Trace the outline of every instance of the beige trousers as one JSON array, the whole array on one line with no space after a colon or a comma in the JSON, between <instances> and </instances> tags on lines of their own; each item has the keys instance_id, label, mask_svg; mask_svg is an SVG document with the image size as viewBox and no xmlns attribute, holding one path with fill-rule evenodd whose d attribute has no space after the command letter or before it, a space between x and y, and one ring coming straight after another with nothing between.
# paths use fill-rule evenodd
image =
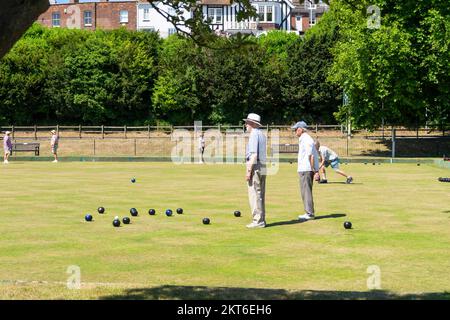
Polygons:
<instances>
[{"instance_id":1,"label":"beige trousers","mask_svg":"<svg viewBox=\"0 0 450 320\"><path fill-rule=\"evenodd\" d=\"M263 167L261 164L257 164L253 167L251 179L248 182L248 194L252 217L254 223L260 223L265 222L265 188L266 176L264 171L263 173Z\"/></svg>"}]
</instances>

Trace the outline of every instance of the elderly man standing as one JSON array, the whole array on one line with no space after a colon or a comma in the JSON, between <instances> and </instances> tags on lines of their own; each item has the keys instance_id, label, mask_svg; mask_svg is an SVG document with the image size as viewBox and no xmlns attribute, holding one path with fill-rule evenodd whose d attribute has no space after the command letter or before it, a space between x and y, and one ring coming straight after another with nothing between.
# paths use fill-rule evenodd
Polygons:
<instances>
[{"instance_id":1,"label":"elderly man standing","mask_svg":"<svg viewBox=\"0 0 450 320\"><path fill-rule=\"evenodd\" d=\"M4 158L4 164L8 164L9 163L8 159L11 154L12 150L12 143L10 135L11 133L10 131L6 131L5 134L4 138L3 136Z\"/></svg>"},{"instance_id":2,"label":"elderly man standing","mask_svg":"<svg viewBox=\"0 0 450 320\"><path fill-rule=\"evenodd\" d=\"M55 160L51 161L55 163L58 162L57 152L59 141L59 137L56 131L55 130L51 130L51 151L54 157L54 159Z\"/></svg>"},{"instance_id":3,"label":"elderly man standing","mask_svg":"<svg viewBox=\"0 0 450 320\"><path fill-rule=\"evenodd\" d=\"M261 124L260 123L261 119L260 116L254 113L250 113L246 119L242 119L246 122L246 130L250 133L249 140L246 149L246 175L245 177L248 184L248 193L253 222L247 225L247 228L263 228L266 226L265 215L265 193L266 171L266 138L260 128Z\"/></svg>"},{"instance_id":4,"label":"elderly man standing","mask_svg":"<svg viewBox=\"0 0 450 320\"><path fill-rule=\"evenodd\" d=\"M304 206L305 214L298 216L299 220L305 221L314 219L315 217L314 205L312 189L313 184L313 180L318 179L319 173L318 153L313 139L307 132L307 124L303 121L298 121L292 128L299 139L298 164L298 169L300 184L301 195Z\"/></svg>"}]
</instances>

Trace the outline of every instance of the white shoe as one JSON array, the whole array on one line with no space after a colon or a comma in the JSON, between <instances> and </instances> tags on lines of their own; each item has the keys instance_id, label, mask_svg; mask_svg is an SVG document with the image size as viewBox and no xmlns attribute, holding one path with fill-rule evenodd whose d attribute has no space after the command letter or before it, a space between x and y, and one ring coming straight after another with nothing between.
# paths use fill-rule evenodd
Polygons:
<instances>
[{"instance_id":1,"label":"white shoe","mask_svg":"<svg viewBox=\"0 0 450 320\"><path fill-rule=\"evenodd\" d=\"M313 215L307 214L302 215L298 216L298 219L302 221L314 220L315 218L315 216Z\"/></svg>"},{"instance_id":2,"label":"white shoe","mask_svg":"<svg viewBox=\"0 0 450 320\"><path fill-rule=\"evenodd\" d=\"M52 161L54 163L58 162L58 160L54 159L56 160Z\"/></svg>"},{"instance_id":3,"label":"white shoe","mask_svg":"<svg viewBox=\"0 0 450 320\"><path fill-rule=\"evenodd\" d=\"M264 228L266 226L265 222L257 223L253 222L249 224L245 227L250 228Z\"/></svg>"},{"instance_id":4,"label":"white shoe","mask_svg":"<svg viewBox=\"0 0 450 320\"><path fill-rule=\"evenodd\" d=\"M4 164L8 164L9 163L8 160L4 160Z\"/></svg>"}]
</instances>

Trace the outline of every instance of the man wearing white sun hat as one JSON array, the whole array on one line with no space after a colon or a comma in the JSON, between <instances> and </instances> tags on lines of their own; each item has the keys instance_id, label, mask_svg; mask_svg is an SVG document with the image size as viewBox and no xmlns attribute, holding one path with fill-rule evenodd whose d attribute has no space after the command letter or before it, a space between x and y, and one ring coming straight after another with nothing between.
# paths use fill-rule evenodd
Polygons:
<instances>
[{"instance_id":1,"label":"man wearing white sun hat","mask_svg":"<svg viewBox=\"0 0 450 320\"><path fill-rule=\"evenodd\" d=\"M54 159L55 160L51 161L55 163L58 162L57 152L59 141L59 137L56 131L55 130L51 130L51 151L54 157Z\"/></svg>"},{"instance_id":2,"label":"man wearing white sun hat","mask_svg":"<svg viewBox=\"0 0 450 320\"><path fill-rule=\"evenodd\" d=\"M248 193L252 216L252 223L248 224L246 228L263 228L266 226L265 215L265 193L266 171L266 138L261 129L260 116L254 113L250 113L245 120L246 129L250 134L248 143L246 147L246 179L248 186Z\"/></svg>"}]
</instances>

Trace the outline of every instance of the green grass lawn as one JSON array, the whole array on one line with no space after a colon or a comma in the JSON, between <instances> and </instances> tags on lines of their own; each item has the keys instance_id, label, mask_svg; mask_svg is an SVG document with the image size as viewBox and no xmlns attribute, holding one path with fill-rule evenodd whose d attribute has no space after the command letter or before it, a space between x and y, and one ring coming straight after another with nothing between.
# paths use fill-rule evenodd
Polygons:
<instances>
[{"instance_id":1,"label":"green grass lawn","mask_svg":"<svg viewBox=\"0 0 450 320\"><path fill-rule=\"evenodd\" d=\"M392 164L373 165L355 164L341 166L354 177L354 184L346 185L343 178L332 172L328 171L329 184L313 186L318 220L301 223L296 222L297 216L303 213L295 164L282 164L277 175L268 177L266 194L267 228L254 230L244 228L250 219L243 165L174 165L170 163L47 163L13 162L0 166L0 174L3 181L0 192L0 299L7 299L235 299L297 299L301 298L330 299L410 298L417 299L450 299L450 184L436 181L439 176L450 176L450 171L430 165ZM78 290L66 288L67 268L72 265L80 266L82 287ZM381 290L369 290L367 267L377 265L381 272ZM132 224L114 228L112 222L114 216L129 216L130 207L138 208L139 216L132 219ZM164 215L165 208L183 207L185 214L168 217ZM94 221L90 223L83 221L86 213L93 213ZM343 229L343 221L353 222L353 230ZM150 216L146 213L151 207L157 210L157 216ZM95 211L101 205L107 209L103 216ZM211 218L211 225L202 225L202 217ZM244 215L239 219L233 216L234 210L240 210ZM132 177L136 177L137 183L129 182Z\"/></svg>"}]
</instances>

